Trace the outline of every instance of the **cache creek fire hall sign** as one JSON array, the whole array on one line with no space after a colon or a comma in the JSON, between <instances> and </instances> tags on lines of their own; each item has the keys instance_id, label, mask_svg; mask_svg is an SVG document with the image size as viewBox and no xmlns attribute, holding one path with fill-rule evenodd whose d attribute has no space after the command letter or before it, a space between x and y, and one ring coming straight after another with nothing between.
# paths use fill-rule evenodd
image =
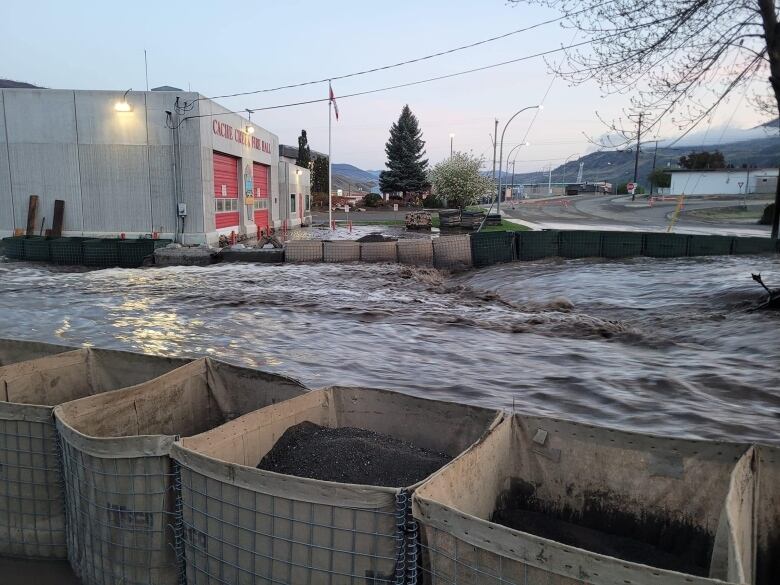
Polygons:
<instances>
[{"instance_id":1,"label":"cache creek fire hall sign","mask_svg":"<svg viewBox=\"0 0 780 585\"><path fill-rule=\"evenodd\" d=\"M228 124L217 120L213 120L212 129L214 134L229 140L233 140L244 145L266 153L271 154L271 144L252 135L246 132L236 128Z\"/></svg>"}]
</instances>

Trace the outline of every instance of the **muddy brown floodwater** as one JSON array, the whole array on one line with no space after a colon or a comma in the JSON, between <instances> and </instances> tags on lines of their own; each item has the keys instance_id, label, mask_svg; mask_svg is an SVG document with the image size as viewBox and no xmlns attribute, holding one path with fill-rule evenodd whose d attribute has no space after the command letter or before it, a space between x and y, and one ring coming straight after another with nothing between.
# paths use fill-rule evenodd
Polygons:
<instances>
[{"instance_id":1,"label":"muddy brown floodwater","mask_svg":"<svg viewBox=\"0 0 780 585\"><path fill-rule=\"evenodd\" d=\"M769 285L780 286L780 256L742 256L659 260L640 258L621 261L580 260L513 263L452 276L395 265L224 265L136 270L116 269L71 273L46 265L0 262L0 336L175 355L206 355L294 376L313 388L334 384L385 387L422 396L548 414L645 433L780 443L780 313L750 313L745 310L764 297L749 273L761 272Z\"/></svg>"}]
</instances>

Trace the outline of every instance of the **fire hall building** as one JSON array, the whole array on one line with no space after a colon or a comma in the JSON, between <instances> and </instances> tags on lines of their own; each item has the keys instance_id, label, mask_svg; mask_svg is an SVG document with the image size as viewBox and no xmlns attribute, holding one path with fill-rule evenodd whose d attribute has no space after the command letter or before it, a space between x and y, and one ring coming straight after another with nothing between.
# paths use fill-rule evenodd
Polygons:
<instances>
[{"instance_id":1,"label":"fire hall building","mask_svg":"<svg viewBox=\"0 0 780 585\"><path fill-rule=\"evenodd\" d=\"M146 92L94 91L38 89L0 89L0 237L26 228L29 195L39 196L36 231L51 227L55 199L65 201L63 231L64 236L111 237L141 237L152 234L186 244L217 243L220 235L241 234L254 238L259 230L298 226L310 222L310 170L279 160L279 139L274 133L198 94L167 87Z\"/></svg>"}]
</instances>

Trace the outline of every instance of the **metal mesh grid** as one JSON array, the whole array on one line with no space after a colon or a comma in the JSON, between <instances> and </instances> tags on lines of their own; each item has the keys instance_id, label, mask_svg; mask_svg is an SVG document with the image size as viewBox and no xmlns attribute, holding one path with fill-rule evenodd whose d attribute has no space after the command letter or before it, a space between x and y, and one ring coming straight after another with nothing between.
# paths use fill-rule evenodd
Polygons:
<instances>
[{"instance_id":1,"label":"metal mesh grid","mask_svg":"<svg viewBox=\"0 0 780 585\"><path fill-rule=\"evenodd\" d=\"M733 239L733 248L732 250L734 254L753 254L773 252L778 252L778 241L765 237L737 237Z\"/></svg>"},{"instance_id":2,"label":"metal mesh grid","mask_svg":"<svg viewBox=\"0 0 780 585\"><path fill-rule=\"evenodd\" d=\"M181 472L182 524L188 584L273 585L299 584L312 585L403 585L411 571L407 558L407 541L404 532L409 512L409 498L407 493L395 505L372 509L320 504L276 496L217 480L183 466Z\"/></svg>"},{"instance_id":3,"label":"metal mesh grid","mask_svg":"<svg viewBox=\"0 0 780 585\"><path fill-rule=\"evenodd\" d=\"M396 263L398 260L398 254L396 242L368 242L360 244L360 259L365 262L373 262Z\"/></svg>"},{"instance_id":4,"label":"metal mesh grid","mask_svg":"<svg viewBox=\"0 0 780 585\"><path fill-rule=\"evenodd\" d=\"M567 258L574 258L597 257L601 256L601 245L602 233L597 231L561 231L559 234L559 252L562 257Z\"/></svg>"},{"instance_id":5,"label":"metal mesh grid","mask_svg":"<svg viewBox=\"0 0 780 585\"><path fill-rule=\"evenodd\" d=\"M83 585L162 585L179 583L179 567L176 550L176 503L175 486L176 474L169 456L155 456L118 458L93 456L79 449L62 437L63 466L66 494L68 559Z\"/></svg>"},{"instance_id":6,"label":"metal mesh grid","mask_svg":"<svg viewBox=\"0 0 780 585\"><path fill-rule=\"evenodd\" d=\"M83 242L83 256L85 265L89 266L104 267L113 267L119 265L119 261L118 240L104 239L95 239L91 240L87 240Z\"/></svg>"},{"instance_id":7,"label":"metal mesh grid","mask_svg":"<svg viewBox=\"0 0 780 585\"><path fill-rule=\"evenodd\" d=\"M24 256L25 260L34 261L50 261L50 241L48 238L37 236L26 238L24 245Z\"/></svg>"},{"instance_id":8,"label":"metal mesh grid","mask_svg":"<svg viewBox=\"0 0 780 585\"><path fill-rule=\"evenodd\" d=\"M517 257L521 260L526 261L558 256L558 231L537 231L519 232L516 237L517 247Z\"/></svg>"},{"instance_id":9,"label":"metal mesh grid","mask_svg":"<svg viewBox=\"0 0 780 585\"><path fill-rule=\"evenodd\" d=\"M706 235L693 235L689 237L688 250L688 256L715 255L728 255L731 253L732 243L735 238L728 236Z\"/></svg>"},{"instance_id":10,"label":"metal mesh grid","mask_svg":"<svg viewBox=\"0 0 780 585\"><path fill-rule=\"evenodd\" d=\"M154 241L150 239L141 239L137 240L120 240L118 243L118 252L119 266L127 268L133 268L141 266L145 258L154 253Z\"/></svg>"},{"instance_id":11,"label":"metal mesh grid","mask_svg":"<svg viewBox=\"0 0 780 585\"><path fill-rule=\"evenodd\" d=\"M514 232L479 232L470 235L471 247L473 262L475 266L487 266L498 263L509 262L515 259L515 251Z\"/></svg>"},{"instance_id":12,"label":"metal mesh grid","mask_svg":"<svg viewBox=\"0 0 780 585\"><path fill-rule=\"evenodd\" d=\"M457 235L453 236L443 236L433 240L433 256L434 266L441 269L460 270L467 269L472 266L472 261L470 237L467 235Z\"/></svg>"},{"instance_id":13,"label":"metal mesh grid","mask_svg":"<svg viewBox=\"0 0 780 585\"><path fill-rule=\"evenodd\" d=\"M574 579L487 551L469 544L444 531L428 526L423 526L421 544L422 556L420 568L423 583L429 585L588 585L588 581Z\"/></svg>"},{"instance_id":14,"label":"metal mesh grid","mask_svg":"<svg viewBox=\"0 0 780 585\"><path fill-rule=\"evenodd\" d=\"M606 258L619 258L639 256L642 254L643 244L643 234L638 232L616 232L606 231L601 233L601 255Z\"/></svg>"},{"instance_id":15,"label":"metal mesh grid","mask_svg":"<svg viewBox=\"0 0 780 585\"><path fill-rule=\"evenodd\" d=\"M645 236L643 255L651 257L667 258L678 257L683 257L688 255L688 244L689 236L684 234L664 233L646 233Z\"/></svg>"},{"instance_id":16,"label":"metal mesh grid","mask_svg":"<svg viewBox=\"0 0 780 585\"><path fill-rule=\"evenodd\" d=\"M323 246L322 241L316 240L293 240L285 243L285 262L321 262L323 259Z\"/></svg>"},{"instance_id":17,"label":"metal mesh grid","mask_svg":"<svg viewBox=\"0 0 780 585\"><path fill-rule=\"evenodd\" d=\"M24 258L24 243L26 238L23 236L11 236L2 239L3 244L2 249L3 254L9 258L20 260Z\"/></svg>"},{"instance_id":18,"label":"metal mesh grid","mask_svg":"<svg viewBox=\"0 0 780 585\"><path fill-rule=\"evenodd\" d=\"M71 237L59 238L52 240L50 247L51 253L51 261L58 264L75 265L79 265L84 263L82 244L85 238Z\"/></svg>"},{"instance_id":19,"label":"metal mesh grid","mask_svg":"<svg viewBox=\"0 0 780 585\"><path fill-rule=\"evenodd\" d=\"M355 241L325 241L323 244L323 260L326 262L354 262L360 260L360 243Z\"/></svg>"},{"instance_id":20,"label":"metal mesh grid","mask_svg":"<svg viewBox=\"0 0 780 585\"><path fill-rule=\"evenodd\" d=\"M0 555L53 559L66 559L64 502L60 460L56 432L53 421L11 420L0 417Z\"/></svg>"},{"instance_id":21,"label":"metal mesh grid","mask_svg":"<svg viewBox=\"0 0 780 585\"><path fill-rule=\"evenodd\" d=\"M422 239L399 240L397 244L398 263L417 266L433 266L433 245L431 239Z\"/></svg>"}]
</instances>

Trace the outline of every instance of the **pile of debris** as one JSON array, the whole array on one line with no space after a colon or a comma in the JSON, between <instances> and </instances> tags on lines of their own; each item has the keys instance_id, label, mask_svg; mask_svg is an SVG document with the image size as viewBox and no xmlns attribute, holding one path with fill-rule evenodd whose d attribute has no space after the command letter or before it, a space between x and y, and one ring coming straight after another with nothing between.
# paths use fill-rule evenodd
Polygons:
<instances>
[{"instance_id":1,"label":"pile of debris","mask_svg":"<svg viewBox=\"0 0 780 585\"><path fill-rule=\"evenodd\" d=\"M429 230L432 226L432 221L431 214L426 211L414 211L406 214L405 219L405 225L407 229L420 229Z\"/></svg>"}]
</instances>

